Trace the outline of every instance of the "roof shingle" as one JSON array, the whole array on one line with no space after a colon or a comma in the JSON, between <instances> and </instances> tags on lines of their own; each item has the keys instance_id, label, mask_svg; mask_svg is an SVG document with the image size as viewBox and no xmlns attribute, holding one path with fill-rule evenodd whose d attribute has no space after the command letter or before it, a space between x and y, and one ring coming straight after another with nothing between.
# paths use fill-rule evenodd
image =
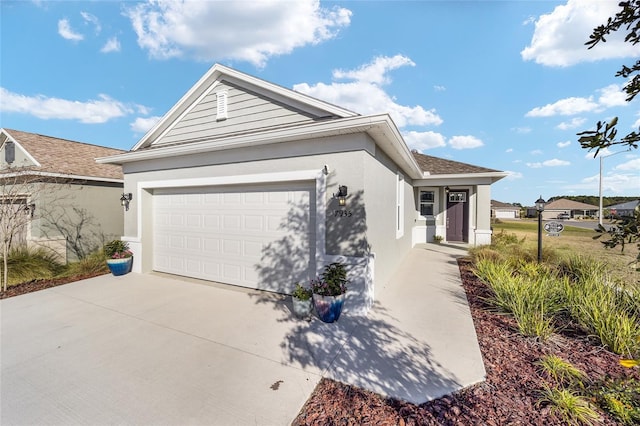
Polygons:
<instances>
[{"instance_id":1,"label":"roof shingle","mask_svg":"<svg viewBox=\"0 0 640 426\"><path fill-rule=\"evenodd\" d=\"M41 172L97 178L123 180L122 166L110 164L97 164L95 158L123 153L126 151L53 137L10 129L2 129L9 135L31 155L42 166L37 169Z\"/></svg>"},{"instance_id":2,"label":"roof shingle","mask_svg":"<svg viewBox=\"0 0 640 426\"><path fill-rule=\"evenodd\" d=\"M432 175L445 174L459 174L478 173L499 172L501 171L450 160L444 159L419 153L416 151L411 151L418 164L423 171Z\"/></svg>"}]
</instances>

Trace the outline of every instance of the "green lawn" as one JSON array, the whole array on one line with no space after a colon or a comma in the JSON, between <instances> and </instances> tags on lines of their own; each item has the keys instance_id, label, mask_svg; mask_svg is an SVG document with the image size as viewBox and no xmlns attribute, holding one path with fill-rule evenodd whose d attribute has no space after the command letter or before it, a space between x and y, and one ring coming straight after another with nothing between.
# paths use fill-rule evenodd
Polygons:
<instances>
[{"instance_id":1,"label":"green lawn","mask_svg":"<svg viewBox=\"0 0 640 426\"><path fill-rule=\"evenodd\" d=\"M564 231L558 236L549 236L543 231L543 248L552 248L563 254L576 253L602 260L611 265L611 269L623 280L630 283L638 283L640 279L640 274L630 265L636 258L638 252L636 244L626 245L623 253L619 248L613 249L606 249L600 241L592 238L598 234L594 230L575 227L565 224ZM536 220L515 220L509 221L501 220L493 225L494 233L504 232L517 235L520 239L524 238L524 246L534 250L537 246L537 233L538 225ZM593 222L595 227L597 222Z\"/></svg>"}]
</instances>

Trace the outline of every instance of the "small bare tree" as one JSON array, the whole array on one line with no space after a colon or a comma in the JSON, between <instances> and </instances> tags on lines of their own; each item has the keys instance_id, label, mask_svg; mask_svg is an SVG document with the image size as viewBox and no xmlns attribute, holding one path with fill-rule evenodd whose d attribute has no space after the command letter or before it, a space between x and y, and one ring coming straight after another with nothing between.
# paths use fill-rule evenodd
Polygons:
<instances>
[{"instance_id":1,"label":"small bare tree","mask_svg":"<svg viewBox=\"0 0 640 426\"><path fill-rule=\"evenodd\" d=\"M8 276L8 255L11 248L17 244L26 244L26 235L29 223L34 219L34 203L40 189L37 176L33 175L28 168L7 168L0 173L0 241L3 259L1 283L3 291L7 290Z\"/></svg>"}]
</instances>

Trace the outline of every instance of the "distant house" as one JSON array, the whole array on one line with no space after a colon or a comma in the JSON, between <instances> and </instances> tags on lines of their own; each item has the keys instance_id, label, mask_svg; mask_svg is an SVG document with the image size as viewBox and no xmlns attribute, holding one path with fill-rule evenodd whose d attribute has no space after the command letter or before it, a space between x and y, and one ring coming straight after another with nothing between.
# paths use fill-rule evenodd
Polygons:
<instances>
[{"instance_id":1,"label":"distant house","mask_svg":"<svg viewBox=\"0 0 640 426\"><path fill-rule=\"evenodd\" d=\"M600 207L584 203L578 202L563 198L561 199L555 200L546 204L542 216L543 220L550 220L557 219L561 215L569 215L569 218L597 217L599 209ZM527 208L527 216L531 217L538 216L534 206Z\"/></svg>"},{"instance_id":2,"label":"distant house","mask_svg":"<svg viewBox=\"0 0 640 426\"><path fill-rule=\"evenodd\" d=\"M51 248L63 261L74 260L102 246L105 240L120 237L123 233L124 214L120 201L123 185L123 174L120 166L111 164L97 164L95 158L124 153L120 150L0 127L0 203L13 211L24 211L25 215L32 215L11 235L12 243Z\"/></svg>"},{"instance_id":3,"label":"distant house","mask_svg":"<svg viewBox=\"0 0 640 426\"><path fill-rule=\"evenodd\" d=\"M514 219L520 217L520 207L515 205L494 200L491 200L491 217L499 219L503 218L506 219Z\"/></svg>"},{"instance_id":4,"label":"distant house","mask_svg":"<svg viewBox=\"0 0 640 426\"><path fill-rule=\"evenodd\" d=\"M624 203L608 206L606 207L609 211L612 216L624 217L628 217L633 216L634 211L636 207L640 204L640 200L634 200L636 201L631 201Z\"/></svg>"}]
</instances>

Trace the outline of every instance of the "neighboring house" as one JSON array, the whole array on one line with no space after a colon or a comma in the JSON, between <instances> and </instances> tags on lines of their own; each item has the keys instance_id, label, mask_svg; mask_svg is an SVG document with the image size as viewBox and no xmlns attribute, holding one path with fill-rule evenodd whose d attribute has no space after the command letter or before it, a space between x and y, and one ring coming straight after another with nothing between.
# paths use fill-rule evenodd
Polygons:
<instances>
[{"instance_id":1,"label":"neighboring house","mask_svg":"<svg viewBox=\"0 0 640 426\"><path fill-rule=\"evenodd\" d=\"M21 209L31 217L20 228L14 239L15 244L25 243L29 246L45 246L55 251L63 261L74 260L101 247L106 240L120 237L123 232L123 209L120 204L123 185L123 178L121 166L96 163L95 158L123 153L125 151L15 130L0 128L0 203Z\"/></svg>"},{"instance_id":2,"label":"neighboring house","mask_svg":"<svg viewBox=\"0 0 640 426\"><path fill-rule=\"evenodd\" d=\"M543 220L550 220L557 219L561 215L569 215L569 218L597 217L599 209L600 207L563 198L547 203L543 212L542 215ZM527 209L527 216L532 217L537 217L537 213L534 206Z\"/></svg>"},{"instance_id":3,"label":"neighboring house","mask_svg":"<svg viewBox=\"0 0 640 426\"><path fill-rule=\"evenodd\" d=\"M520 207L512 204L500 202L501 201L491 200L491 217L499 219L511 219L520 218Z\"/></svg>"},{"instance_id":4,"label":"neighboring house","mask_svg":"<svg viewBox=\"0 0 640 426\"><path fill-rule=\"evenodd\" d=\"M624 203L613 205L607 206L606 208L609 212L611 216L626 217L630 217L634 215L634 212L640 203L640 200L634 200L636 201L631 201Z\"/></svg>"},{"instance_id":5,"label":"neighboring house","mask_svg":"<svg viewBox=\"0 0 640 426\"><path fill-rule=\"evenodd\" d=\"M131 210L125 213L125 234L135 255L134 272L156 271L290 294L296 282L309 282L328 262L343 261L349 265L352 282L346 306L353 312L365 312L373 303L374 281L377 289L386 284L408 250L415 244L429 242L435 234L447 241L474 245L491 243L490 185L507 175L502 172L411 152L388 114L364 116L220 65L214 65L129 152L97 160L102 164L117 164L123 167L126 193L132 193Z\"/></svg>"}]
</instances>

